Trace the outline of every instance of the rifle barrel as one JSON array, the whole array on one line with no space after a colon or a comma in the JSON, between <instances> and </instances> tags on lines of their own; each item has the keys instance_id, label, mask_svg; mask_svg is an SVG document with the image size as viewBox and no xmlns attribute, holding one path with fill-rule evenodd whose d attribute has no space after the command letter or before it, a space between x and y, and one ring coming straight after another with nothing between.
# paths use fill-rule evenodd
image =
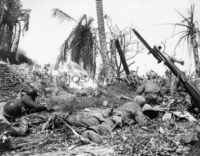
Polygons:
<instances>
[{"instance_id":1,"label":"rifle barrel","mask_svg":"<svg viewBox=\"0 0 200 156\"><path fill-rule=\"evenodd\" d=\"M135 29L132 29L135 34L139 39L146 47L150 52L152 49L151 47L143 38Z\"/></svg>"},{"instance_id":2,"label":"rifle barrel","mask_svg":"<svg viewBox=\"0 0 200 156\"><path fill-rule=\"evenodd\" d=\"M178 67L170 60L166 57L158 50L153 48L153 50L150 46L143 38L135 29L132 29L135 34L138 38L146 47L149 51L159 62L163 61L165 64L172 72L181 82L184 86L185 88L191 96L195 101L196 102L199 109L200 112L200 90L198 90L198 88L194 86L191 82L187 81L187 79L186 77Z\"/></svg>"}]
</instances>

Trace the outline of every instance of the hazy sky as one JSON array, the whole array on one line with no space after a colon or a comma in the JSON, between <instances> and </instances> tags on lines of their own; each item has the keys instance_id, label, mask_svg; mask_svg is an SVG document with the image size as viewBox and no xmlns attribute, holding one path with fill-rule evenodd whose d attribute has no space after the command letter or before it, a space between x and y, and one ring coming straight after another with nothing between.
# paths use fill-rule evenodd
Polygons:
<instances>
[{"instance_id":1,"label":"hazy sky","mask_svg":"<svg viewBox=\"0 0 200 156\"><path fill-rule=\"evenodd\" d=\"M72 30L75 23L71 22L65 22L61 23L56 19L51 17L52 9L55 8L59 8L78 20L83 14L87 14L89 16L94 18L94 23L95 28L97 24L96 15L96 7L95 0L22 0L23 7L32 9L30 23L30 29L21 40L20 47L26 51L28 55L39 63L43 64L49 62L54 63L59 52L59 49L64 40L68 37L69 32ZM173 25L168 25L165 23L175 23L180 21L181 17L176 13L175 9L186 15L187 8L189 8L191 3L196 3L196 12L200 12L200 0L103 0L104 14L109 15L112 19L114 24L117 24L120 28L124 28L133 25L140 33L152 46L157 45L169 38L173 30ZM138 65L140 69L140 73L145 73L147 70L152 68L160 73L164 73L164 68L162 65L158 65L153 57L145 53L136 57L136 64L132 67L136 68ZM189 69L190 62L191 62L187 54L186 48L180 47L177 51L177 57L185 60L187 62L183 69ZM174 38L167 41L166 52L172 55L176 40ZM197 19L200 21L200 14L198 13Z\"/></svg>"}]
</instances>

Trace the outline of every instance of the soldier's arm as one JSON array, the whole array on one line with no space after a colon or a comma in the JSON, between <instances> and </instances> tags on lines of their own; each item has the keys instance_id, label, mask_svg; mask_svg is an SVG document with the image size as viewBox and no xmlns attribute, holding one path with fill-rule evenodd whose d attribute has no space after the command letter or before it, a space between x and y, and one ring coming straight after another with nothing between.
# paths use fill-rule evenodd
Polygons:
<instances>
[{"instance_id":1,"label":"soldier's arm","mask_svg":"<svg viewBox=\"0 0 200 156\"><path fill-rule=\"evenodd\" d=\"M35 101L31 99L32 98L28 96L24 96L23 98L22 96L22 99L25 105L29 107L29 108L36 109L40 109L45 110L46 108L46 107L42 105L38 105Z\"/></svg>"},{"instance_id":2,"label":"soldier's arm","mask_svg":"<svg viewBox=\"0 0 200 156\"><path fill-rule=\"evenodd\" d=\"M135 114L135 118L136 122L140 125L145 124L147 122L147 118L146 117L143 113L141 108L138 108L138 109Z\"/></svg>"},{"instance_id":3,"label":"soldier's arm","mask_svg":"<svg viewBox=\"0 0 200 156\"><path fill-rule=\"evenodd\" d=\"M145 84L144 82L141 86L140 85L136 91L137 94L141 95L145 90Z\"/></svg>"},{"instance_id":4,"label":"soldier's arm","mask_svg":"<svg viewBox=\"0 0 200 156\"><path fill-rule=\"evenodd\" d=\"M38 105L35 101L31 99L31 97L25 95L25 96L22 97L22 99L25 105L31 108L37 108L38 106Z\"/></svg>"}]
</instances>

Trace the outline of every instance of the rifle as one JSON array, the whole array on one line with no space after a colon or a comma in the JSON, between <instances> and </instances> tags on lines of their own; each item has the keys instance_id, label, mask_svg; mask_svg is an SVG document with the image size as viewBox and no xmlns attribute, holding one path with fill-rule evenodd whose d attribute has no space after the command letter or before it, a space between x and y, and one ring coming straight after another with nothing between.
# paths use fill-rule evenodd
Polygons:
<instances>
[{"instance_id":1,"label":"rifle","mask_svg":"<svg viewBox=\"0 0 200 156\"><path fill-rule=\"evenodd\" d=\"M173 62L160 51L160 49L155 46L152 49L150 46L143 38L135 29L132 29L135 34L138 38L145 46L149 51L158 61L158 63L162 62L163 61L164 63L172 72L180 81L183 85L184 87L190 95L194 100L197 105L199 112L200 110L200 91L189 81L187 79L185 75Z\"/></svg>"}]
</instances>

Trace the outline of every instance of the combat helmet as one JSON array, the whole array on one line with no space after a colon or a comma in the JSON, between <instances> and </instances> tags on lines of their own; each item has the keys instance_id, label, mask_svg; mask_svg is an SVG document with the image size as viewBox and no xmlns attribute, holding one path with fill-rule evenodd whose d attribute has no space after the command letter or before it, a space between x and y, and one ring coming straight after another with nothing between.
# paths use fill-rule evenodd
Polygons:
<instances>
[{"instance_id":1,"label":"combat helmet","mask_svg":"<svg viewBox=\"0 0 200 156\"><path fill-rule=\"evenodd\" d=\"M148 78L149 79L154 79L158 76L157 75L153 70L151 70L147 72L146 75Z\"/></svg>"},{"instance_id":2,"label":"combat helmet","mask_svg":"<svg viewBox=\"0 0 200 156\"><path fill-rule=\"evenodd\" d=\"M148 93L159 93L161 90L161 88L157 83L153 82L147 82L145 85L145 92Z\"/></svg>"},{"instance_id":3,"label":"combat helmet","mask_svg":"<svg viewBox=\"0 0 200 156\"><path fill-rule=\"evenodd\" d=\"M146 101L146 100L143 96L137 95L136 97L135 95L134 101L142 107L143 107Z\"/></svg>"},{"instance_id":4,"label":"combat helmet","mask_svg":"<svg viewBox=\"0 0 200 156\"><path fill-rule=\"evenodd\" d=\"M38 95L37 90L33 88L31 88L25 93L28 95L32 97L32 98L36 98Z\"/></svg>"}]
</instances>

